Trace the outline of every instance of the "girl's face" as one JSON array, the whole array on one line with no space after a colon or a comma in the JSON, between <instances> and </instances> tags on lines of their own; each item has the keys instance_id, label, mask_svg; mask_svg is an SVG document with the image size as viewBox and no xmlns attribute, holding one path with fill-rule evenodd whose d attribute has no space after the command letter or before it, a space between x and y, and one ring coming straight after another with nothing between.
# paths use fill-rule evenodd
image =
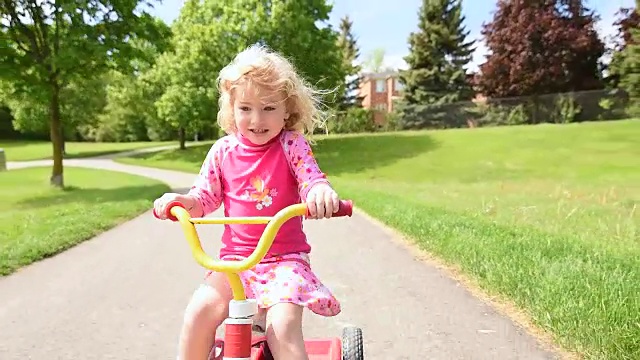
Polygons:
<instances>
[{"instance_id":1,"label":"girl's face","mask_svg":"<svg viewBox=\"0 0 640 360\"><path fill-rule=\"evenodd\" d=\"M259 145L265 144L279 134L285 125L285 121L289 116L286 110L284 98L281 94L270 94L262 91L258 95L252 85L248 87L243 85L235 89L235 93L233 107L234 116L236 127L240 134L254 144Z\"/></svg>"}]
</instances>

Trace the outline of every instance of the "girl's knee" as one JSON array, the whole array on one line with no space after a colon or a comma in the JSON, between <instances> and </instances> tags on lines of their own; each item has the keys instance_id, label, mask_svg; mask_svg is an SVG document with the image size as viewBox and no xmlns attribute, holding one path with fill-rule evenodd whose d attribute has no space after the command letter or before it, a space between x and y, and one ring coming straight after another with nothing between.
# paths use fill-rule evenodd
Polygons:
<instances>
[{"instance_id":1,"label":"girl's knee","mask_svg":"<svg viewBox=\"0 0 640 360\"><path fill-rule=\"evenodd\" d=\"M275 359L308 360L305 348L302 331L302 307L294 304L276 304L269 309L267 313L267 341Z\"/></svg>"},{"instance_id":2,"label":"girl's knee","mask_svg":"<svg viewBox=\"0 0 640 360\"><path fill-rule=\"evenodd\" d=\"M302 333L302 322L303 308L299 305L288 303L282 303L272 306L267 313L267 324L268 332L274 333L278 338L283 337L299 337Z\"/></svg>"},{"instance_id":3,"label":"girl's knee","mask_svg":"<svg viewBox=\"0 0 640 360\"><path fill-rule=\"evenodd\" d=\"M193 295L185 311L184 318L184 322L188 325L208 324L221 323L227 315L228 309L228 299L219 290L212 286L203 284L195 290Z\"/></svg>"}]
</instances>

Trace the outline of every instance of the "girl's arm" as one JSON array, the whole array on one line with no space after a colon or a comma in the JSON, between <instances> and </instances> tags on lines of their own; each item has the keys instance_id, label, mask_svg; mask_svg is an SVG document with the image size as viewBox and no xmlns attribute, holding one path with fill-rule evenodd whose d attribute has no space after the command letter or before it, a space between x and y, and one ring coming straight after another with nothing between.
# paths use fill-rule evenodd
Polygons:
<instances>
[{"instance_id":1,"label":"girl's arm","mask_svg":"<svg viewBox=\"0 0 640 360\"><path fill-rule=\"evenodd\" d=\"M187 195L187 199L184 199L184 204L192 217L203 217L215 211L221 206L223 201L222 184L222 177L220 164L224 148L225 141L221 139L215 142L209 151L201 167L200 171ZM193 207L189 211L189 206Z\"/></svg>"},{"instance_id":2,"label":"girl's arm","mask_svg":"<svg viewBox=\"0 0 640 360\"><path fill-rule=\"evenodd\" d=\"M314 156L309 144L302 134L298 132L290 131L285 133L283 140L283 145L291 166L291 168L298 183L298 188L302 200L306 201L308 193L314 186L322 184L331 187L326 175L321 170Z\"/></svg>"}]
</instances>

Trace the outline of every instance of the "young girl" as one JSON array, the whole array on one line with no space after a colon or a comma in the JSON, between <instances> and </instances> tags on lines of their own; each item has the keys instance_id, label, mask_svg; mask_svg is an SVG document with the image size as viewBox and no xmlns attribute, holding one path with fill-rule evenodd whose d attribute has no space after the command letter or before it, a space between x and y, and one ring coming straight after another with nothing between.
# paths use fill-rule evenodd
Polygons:
<instances>
[{"instance_id":1,"label":"young girl","mask_svg":"<svg viewBox=\"0 0 640 360\"><path fill-rule=\"evenodd\" d=\"M186 195L171 193L165 194L154 202L156 213L164 216L167 203L175 200L181 202L193 217L205 216L223 205L225 216L273 216L284 207L304 201L309 205L311 218L329 218L338 209L339 199L314 158L304 133L312 133L314 126L322 120L316 92L309 87L285 58L262 47L253 46L240 53L220 74L218 79L219 99L218 124L228 134L213 144L191 189ZM266 309L266 334L268 344L275 358L288 360L307 359L302 332L302 316L304 306L321 316L336 316L340 311L340 305L329 289L311 272L308 254L311 248L303 231L302 218L296 217L283 224L266 258L253 269L241 274L248 298L256 298L260 309ZM179 345L179 360L206 359L215 339L215 330L228 315L228 305L232 294L225 274L208 272L204 283L195 292L186 309ZM246 257L252 253L266 225L226 225L224 229L220 259L235 259Z\"/></svg>"}]
</instances>

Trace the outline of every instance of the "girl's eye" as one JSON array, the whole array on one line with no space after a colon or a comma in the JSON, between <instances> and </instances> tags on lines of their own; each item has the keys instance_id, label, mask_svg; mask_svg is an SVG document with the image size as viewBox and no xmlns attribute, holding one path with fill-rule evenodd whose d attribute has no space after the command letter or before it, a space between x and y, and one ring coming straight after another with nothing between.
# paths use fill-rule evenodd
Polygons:
<instances>
[{"instance_id":1,"label":"girl's eye","mask_svg":"<svg viewBox=\"0 0 640 360\"><path fill-rule=\"evenodd\" d=\"M266 112L267 111L271 111L275 110L275 107L267 106L269 107L265 107Z\"/></svg>"},{"instance_id":2,"label":"girl's eye","mask_svg":"<svg viewBox=\"0 0 640 360\"><path fill-rule=\"evenodd\" d=\"M249 107L245 106L242 106L241 105L240 110L244 111L248 111L250 110Z\"/></svg>"}]
</instances>

